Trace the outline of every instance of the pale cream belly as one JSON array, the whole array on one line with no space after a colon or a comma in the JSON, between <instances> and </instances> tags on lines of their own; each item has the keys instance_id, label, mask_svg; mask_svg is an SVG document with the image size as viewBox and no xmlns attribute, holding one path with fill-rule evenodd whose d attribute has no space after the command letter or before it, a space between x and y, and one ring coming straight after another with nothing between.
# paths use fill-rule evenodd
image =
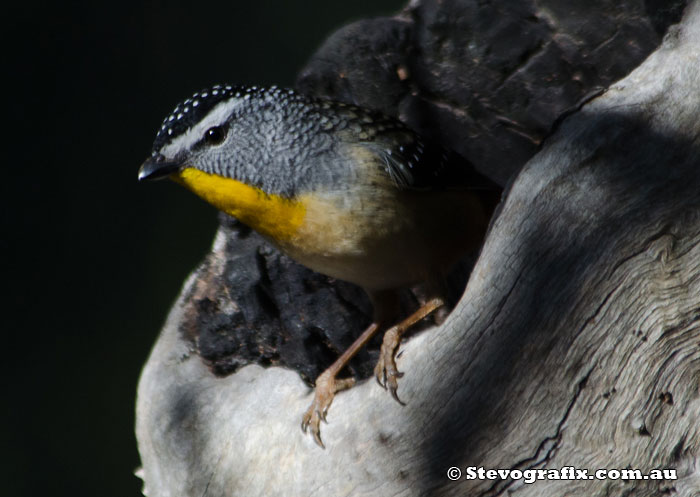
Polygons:
<instances>
[{"instance_id":1,"label":"pale cream belly","mask_svg":"<svg viewBox=\"0 0 700 497\"><path fill-rule=\"evenodd\" d=\"M285 242L277 243L280 248L291 257L307 267L329 276L355 283L368 290L396 288L426 280L433 274L447 271L461 255L479 243L486 226L486 216L478 200L467 192L397 192L392 199L377 197L376 190L373 197L357 196L363 202L349 198L343 206L328 197L310 196L303 199L306 210L306 216L296 236Z\"/></svg>"}]
</instances>

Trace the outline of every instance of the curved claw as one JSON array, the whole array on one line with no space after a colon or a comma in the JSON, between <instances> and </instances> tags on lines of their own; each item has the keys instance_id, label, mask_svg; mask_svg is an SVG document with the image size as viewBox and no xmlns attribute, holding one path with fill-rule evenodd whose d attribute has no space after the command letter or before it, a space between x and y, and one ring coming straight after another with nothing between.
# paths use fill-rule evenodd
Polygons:
<instances>
[{"instance_id":1,"label":"curved claw","mask_svg":"<svg viewBox=\"0 0 700 497\"><path fill-rule=\"evenodd\" d=\"M404 376L403 372L393 371L390 374L392 379L389 384L388 389L393 397L400 405L404 406L407 404L401 400L398 396L397 392L398 384L395 378L400 378Z\"/></svg>"},{"instance_id":2,"label":"curved claw","mask_svg":"<svg viewBox=\"0 0 700 497\"><path fill-rule=\"evenodd\" d=\"M303 432L306 433L308 427L312 435L316 444L325 450L325 446L320 436L320 423L323 419L325 423L325 417L319 409L318 407L317 396L316 396L310 407L307 410L302 419L301 427Z\"/></svg>"},{"instance_id":3,"label":"curved claw","mask_svg":"<svg viewBox=\"0 0 700 497\"><path fill-rule=\"evenodd\" d=\"M386 370L384 364L383 354L380 354L380 357L375 367L374 372L375 378L377 382L383 389L387 390L387 379Z\"/></svg>"},{"instance_id":4,"label":"curved claw","mask_svg":"<svg viewBox=\"0 0 700 497\"><path fill-rule=\"evenodd\" d=\"M400 400L397 394L398 383L397 379L402 377L403 373L397 370L395 359L399 345L400 337L400 331L398 327L393 327L386 332L383 341L378 362L374 371L375 377L380 386L391 393L392 397L401 405L407 405Z\"/></svg>"},{"instance_id":5,"label":"curved claw","mask_svg":"<svg viewBox=\"0 0 700 497\"><path fill-rule=\"evenodd\" d=\"M391 392L392 396L400 405L405 406L406 406L406 403L401 400L398 396L395 389L392 389Z\"/></svg>"},{"instance_id":6,"label":"curved claw","mask_svg":"<svg viewBox=\"0 0 700 497\"><path fill-rule=\"evenodd\" d=\"M330 371L326 371L318 377L314 394L314 399L302 418L301 429L305 433L309 427L314 440L320 447L326 449L320 436L320 421L327 423L326 417L336 392L347 389L353 386L355 382L354 378L336 379Z\"/></svg>"},{"instance_id":7,"label":"curved claw","mask_svg":"<svg viewBox=\"0 0 700 497\"><path fill-rule=\"evenodd\" d=\"M393 357L387 366L385 364L383 374L385 378L385 389L389 390L392 396L398 403L402 405L407 405L399 398L397 393L398 385L397 379L403 377L404 373L400 372L396 369L396 365Z\"/></svg>"}]
</instances>

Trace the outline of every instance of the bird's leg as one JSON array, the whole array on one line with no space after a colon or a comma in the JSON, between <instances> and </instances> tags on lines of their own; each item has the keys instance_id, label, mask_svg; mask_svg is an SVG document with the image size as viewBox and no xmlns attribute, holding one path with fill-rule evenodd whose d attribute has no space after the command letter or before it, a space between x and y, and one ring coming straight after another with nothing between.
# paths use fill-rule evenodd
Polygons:
<instances>
[{"instance_id":1,"label":"bird's leg","mask_svg":"<svg viewBox=\"0 0 700 497\"><path fill-rule=\"evenodd\" d=\"M325 448L320 436L320 421L326 422L326 414L337 392L350 388L356 383L354 378L337 379L336 377L357 353L377 332L381 327L393 314L398 304L397 295L393 292L368 292L374 307L374 320L365 330L337 360L316 379L315 386L314 399L303 416L301 427L305 433L308 427L317 444L323 448Z\"/></svg>"},{"instance_id":2,"label":"bird's leg","mask_svg":"<svg viewBox=\"0 0 700 497\"><path fill-rule=\"evenodd\" d=\"M318 446L324 447L320 434L320 420L326 421L326 414L336 393L349 388L353 386L355 382L354 378L336 379L337 375L363 346L374 336L379 329L379 323L373 322L347 350L327 369L318 377L315 383L315 392L313 401L303 417L301 427L304 432L309 428Z\"/></svg>"},{"instance_id":3,"label":"bird's leg","mask_svg":"<svg viewBox=\"0 0 700 497\"><path fill-rule=\"evenodd\" d=\"M402 335L412 326L446 304L442 297L436 297L429 300L410 316L391 328L385 332L378 362L374 370L375 376L378 382L383 388L388 389L395 400L403 405L397 394L398 383L397 379L404 375L397 370L395 359L396 355Z\"/></svg>"}]
</instances>

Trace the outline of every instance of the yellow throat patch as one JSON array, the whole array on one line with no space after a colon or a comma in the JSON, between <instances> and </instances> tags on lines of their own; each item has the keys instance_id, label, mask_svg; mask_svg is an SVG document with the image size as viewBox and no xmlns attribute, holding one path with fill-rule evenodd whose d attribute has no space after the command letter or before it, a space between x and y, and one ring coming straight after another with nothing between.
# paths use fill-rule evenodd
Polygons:
<instances>
[{"instance_id":1,"label":"yellow throat patch","mask_svg":"<svg viewBox=\"0 0 700 497\"><path fill-rule=\"evenodd\" d=\"M275 240L284 242L292 239L303 222L306 214L306 209L303 203L272 194L267 194L260 189L230 178L204 172L194 168L185 168L171 178L183 185L218 209L236 218L258 232Z\"/></svg>"}]
</instances>

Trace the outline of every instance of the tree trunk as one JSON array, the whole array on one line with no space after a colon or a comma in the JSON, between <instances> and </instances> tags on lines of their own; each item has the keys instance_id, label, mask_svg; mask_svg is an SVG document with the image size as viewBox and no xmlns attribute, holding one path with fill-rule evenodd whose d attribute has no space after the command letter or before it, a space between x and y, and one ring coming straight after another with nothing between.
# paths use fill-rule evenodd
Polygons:
<instances>
[{"instance_id":1,"label":"tree trunk","mask_svg":"<svg viewBox=\"0 0 700 497\"><path fill-rule=\"evenodd\" d=\"M235 223L223 222L208 258L186 283L142 373L137 402L137 433L147 496L316 495L568 495L700 495L700 1L690 2L679 25L671 27L660 46L642 62L657 43L650 41L674 19L675 11L662 15L647 6L647 17L616 11L605 1L597 13L563 12L554 1L535 9L523 0L496 17L448 15L461 8L491 10L469 2L414 2L400 16L347 28L329 40L300 76L301 89L387 109L421 130L438 122L447 142L497 179L513 178L496 214L461 299L443 326L421 332L401 346L399 394L408 405L401 406L371 380L336 396L322 429L325 451L299 430L301 416L313 397L306 383L332 359L327 354L352 338L326 334L339 327L360 331L368 305L354 288L319 277L288 261ZM677 479L653 480L595 479L551 480L471 479L471 468L545 470L573 467L593 475L597 469L676 469ZM443 49L463 31L451 31L451 23L474 19L484 34L484 57L468 82L454 69L475 58ZM362 70L341 53L352 38L377 48L394 43ZM514 48L501 39L513 17L531 21L533 11L539 22L515 24L518 35L533 39ZM622 76L640 62L638 68L580 107L573 104L601 84ZM356 361L354 374L366 378L375 355L370 353ZM462 471L456 482L447 477L451 466ZM557 116L571 106L575 110L557 123ZM601 33L612 25L615 33L601 40ZM494 77L493 64L509 68ZM380 97L384 87L395 99Z\"/></svg>"}]
</instances>

